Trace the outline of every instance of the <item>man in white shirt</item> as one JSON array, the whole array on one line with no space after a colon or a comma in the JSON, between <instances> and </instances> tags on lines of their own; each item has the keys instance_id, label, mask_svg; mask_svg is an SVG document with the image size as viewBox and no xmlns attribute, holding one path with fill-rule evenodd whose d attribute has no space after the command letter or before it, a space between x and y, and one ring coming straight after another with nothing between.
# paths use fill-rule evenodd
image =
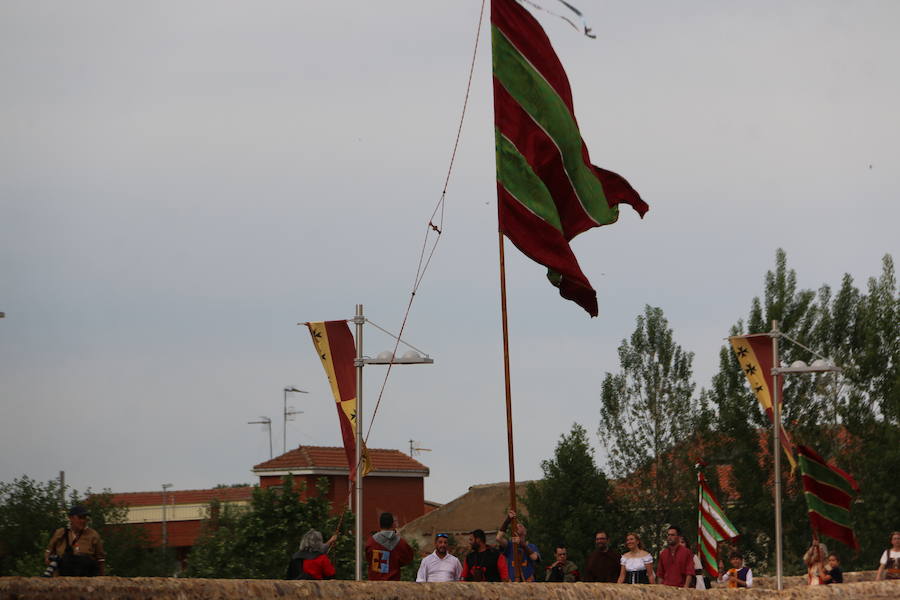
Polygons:
<instances>
[{"instance_id":1,"label":"man in white shirt","mask_svg":"<svg viewBox=\"0 0 900 600\"><path fill-rule=\"evenodd\" d=\"M461 580L462 567L460 561L452 554L448 552L449 539L447 533L438 533L435 537L435 551L422 559L416 578L416 582L436 582L457 581Z\"/></svg>"}]
</instances>

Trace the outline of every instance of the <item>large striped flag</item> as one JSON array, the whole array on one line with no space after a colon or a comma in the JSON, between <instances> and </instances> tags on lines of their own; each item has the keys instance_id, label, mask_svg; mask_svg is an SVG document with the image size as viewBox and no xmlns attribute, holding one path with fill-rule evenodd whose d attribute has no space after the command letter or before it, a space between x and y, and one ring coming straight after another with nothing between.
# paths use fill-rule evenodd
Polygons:
<instances>
[{"instance_id":1,"label":"large striped flag","mask_svg":"<svg viewBox=\"0 0 900 600\"><path fill-rule=\"evenodd\" d=\"M718 570L717 549L718 542L731 540L739 536L738 531L727 517L705 480L702 472L698 471L699 498L698 521L698 552L703 568L711 577L715 578L719 576Z\"/></svg>"},{"instance_id":2,"label":"large striped flag","mask_svg":"<svg viewBox=\"0 0 900 600\"><path fill-rule=\"evenodd\" d=\"M336 404L351 481L356 479L356 449L357 407L356 376L354 362L356 355L355 342L346 320L336 321L314 322L307 323L313 342L329 381ZM371 469L367 450L364 445L362 452L362 475L365 476Z\"/></svg>"},{"instance_id":3,"label":"large striped flag","mask_svg":"<svg viewBox=\"0 0 900 600\"><path fill-rule=\"evenodd\" d=\"M797 449L805 499L807 503L809 520L813 531L830 537L858 550L859 546L852 527L850 516L851 503L859 490L858 484L849 474L834 466L827 464L822 457L810 448L798 444Z\"/></svg>"},{"instance_id":4,"label":"large striped flag","mask_svg":"<svg viewBox=\"0 0 900 600\"><path fill-rule=\"evenodd\" d=\"M574 301L595 317L598 313L596 293L581 269L569 245L570 240L587 229L615 222L618 217L618 203L629 203L642 217L649 207L625 179L616 174L592 165L574 114L572 95L567 76L544 31L530 13L514 0L492 0L491 22L492 26L493 75L499 224L503 234L528 257L548 268L548 277L564 298Z\"/></svg>"},{"instance_id":5,"label":"large striped flag","mask_svg":"<svg viewBox=\"0 0 900 600\"><path fill-rule=\"evenodd\" d=\"M771 373L773 366L773 351L771 337L767 334L753 334L745 336L734 336L729 339L738 361L758 401L763 408L770 422L774 422L774 416L772 399L773 379ZM778 423L782 447L791 466L791 472L795 470L797 465L794 455L794 446L788 433L782 423ZM779 405L782 405L783 395L782 390L783 378L778 378L778 389Z\"/></svg>"}]
</instances>

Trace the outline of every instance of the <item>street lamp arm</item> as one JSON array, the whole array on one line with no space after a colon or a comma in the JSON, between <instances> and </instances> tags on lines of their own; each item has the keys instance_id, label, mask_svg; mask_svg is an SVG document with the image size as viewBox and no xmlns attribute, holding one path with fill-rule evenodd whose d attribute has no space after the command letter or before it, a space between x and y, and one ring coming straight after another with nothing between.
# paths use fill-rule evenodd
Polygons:
<instances>
[{"instance_id":1,"label":"street lamp arm","mask_svg":"<svg viewBox=\"0 0 900 600\"><path fill-rule=\"evenodd\" d=\"M375 323L369 318L365 317L365 322L368 323L399 342L404 345L411 349L416 351L428 357L428 353L412 345Z\"/></svg>"}]
</instances>

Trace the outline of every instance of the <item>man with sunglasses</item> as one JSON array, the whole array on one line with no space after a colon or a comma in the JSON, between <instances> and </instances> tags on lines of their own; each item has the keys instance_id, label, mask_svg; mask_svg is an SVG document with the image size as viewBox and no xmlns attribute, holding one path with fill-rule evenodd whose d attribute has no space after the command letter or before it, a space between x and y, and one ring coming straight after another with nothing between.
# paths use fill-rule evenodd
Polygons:
<instances>
[{"instance_id":1,"label":"man with sunglasses","mask_svg":"<svg viewBox=\"0 0 900 600\"><path fill-rule=\"evenodd\" d=\"M422 559L415 582L438 582L457 581L461 580L462 567L460 561L448 551L449 537L447 533L438 533L435 537L435 548L433 553Z\"/></svg>"},{"instance_id":2,"label":"man with sunglasses","mask_svg":"<svg viewBox=\"0 0 900 600\"><path fill-rule=\"evenodd\" d=\"M59 565L56 574L63 576L91 576L104 575L105 567L105 553L100 535L93 529L87 526L89 512L84 506L76 505L68 511L69 526L57 530L51 538L45 553L45 564L50 565L52 556Z\"/></svg>"}]
</instances>

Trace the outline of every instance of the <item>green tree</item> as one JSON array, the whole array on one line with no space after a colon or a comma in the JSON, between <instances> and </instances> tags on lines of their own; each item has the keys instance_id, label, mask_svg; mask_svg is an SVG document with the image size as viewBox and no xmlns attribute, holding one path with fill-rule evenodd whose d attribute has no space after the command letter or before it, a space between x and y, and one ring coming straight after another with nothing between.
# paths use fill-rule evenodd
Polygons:
<instances>
[{"instance_id":1,"label":"green tree","mask_svg":"<svg viewBox=\"0 0 900 600\"><path fill-rule=\"evenodd\" d=\"M53 532L67 524L67 509L75 503L84 504L91 512L90 526L101 535L108 556L106 574L126 576L152 576L166 574L167 561L161 552L151 547L143 530L139 526L125 524L127 508L112 502L110 493L93 494L88 491L83 498L76 490L61 488L58 481L51 480L43 484L24 475L10 483L0 483L0 575L36 576L44 571L44 551Z\"/></svg>"},{"instance_id":2,"label":"green tree","mask_svg":"<svg viewBox=\"0 0 900 600\"><path fill-rule=\"evenodd\" d=\"M542 479L528 484L523 501L528 512L529 539L539 547L544 557L551 557L556 545L561 543L567 546L570 560L583 567L586 558L593 548L593 533L597 527L609 528L610 536L618 525L617 514L610 497L610 487L604 474L597 466L584 428L576 423L569 434L561 436L552 459L542 461L541 466L543 473Z\"/></svg>"},{"instance_id":3,"label":"green tree","mask_svg":"<svg viewBox=\"0 0 900 600\"><path fill-rule=\"evenodd\" d=\"M836 294L825 284L816 291L798 289L796 273L787 267L787 257L780 248L776 253L775 269L766 273L763 298L753 298L746 326L740 321L730 330L732 334L769 332L773 320L779 321L780 330L800 344L784 339L780 345L780 359L786 362L818 358L807 347L832 358L844 369L842 374L801 375L784 379L784 423L796 442L809 445L855 475L864 490L853 509L856 528L863 549L858 557L845 548L842 552L846 568L868 568L876 562L886 533L893 526L888 515L898 510L898 483L883 473L900 465L900 449L897 418L900 401L900 308L891 256L884 256L881 276L869 280L866 294L856 288L850 275L845 275ZM757 569L772 571L773 531L771 485L758 485L769 480L772 471L771 428L757 402L746 387L740 368L729 349L721 348L719 370L707 395L718 411L717 428L722 442L714 460L732 465L735 476L731 479L740 499L732 512L735 524L742 532L742 547L753 556ZM811 537L799 480L790 475L785 464L783 508L785 573L799 572L803 569L800 558Z\"/></svg>"},{"instance_id":4,"label":"green tree","mask_svg":"<svg viewBox=\"0 0 900 600\"><path fill-rule=\"evenodd\" d=\"M621 369L617 374L606 373L601 390L601 416L598 434L608 453L611 474L618 479L623 509L627 510L626 524L628 528L641 534L646 546L655 549L662 538L664 528L675 523L684 525L697 519L691 506L696 487L693 471L693 459L687 451L699 427L708 420L701 400L693 398L692 364L693 353L684 351L674 340L673 332L660 308L646 306L643 314L638 316L635 330L629 340L623 340L618 350Z\"/></svg>"},{"instance_id":5,"label":"green tree","mask_svg":"<svg viewBox=\"0 0 900 600\"><path fill-rule=\"evenodd\" d=\"M326 539L334 532L339 519L330 515L330 504L327 498L327 479L320 479L316 494L304 500L301 496L304 490L303 486L296 487L293 478L287 476L280 488L254 488L250 507L239 507L212 502L200 536L189 557L187 576L205 578L284 579L290 557L296 551L302 535L311 528L319 530ZM353 536L346 529L353 521L352 514L346 513L343 520L345 531L338 539L329 555L336 568L338 578L353 578Z\"/></svg>"}]
</instances>

